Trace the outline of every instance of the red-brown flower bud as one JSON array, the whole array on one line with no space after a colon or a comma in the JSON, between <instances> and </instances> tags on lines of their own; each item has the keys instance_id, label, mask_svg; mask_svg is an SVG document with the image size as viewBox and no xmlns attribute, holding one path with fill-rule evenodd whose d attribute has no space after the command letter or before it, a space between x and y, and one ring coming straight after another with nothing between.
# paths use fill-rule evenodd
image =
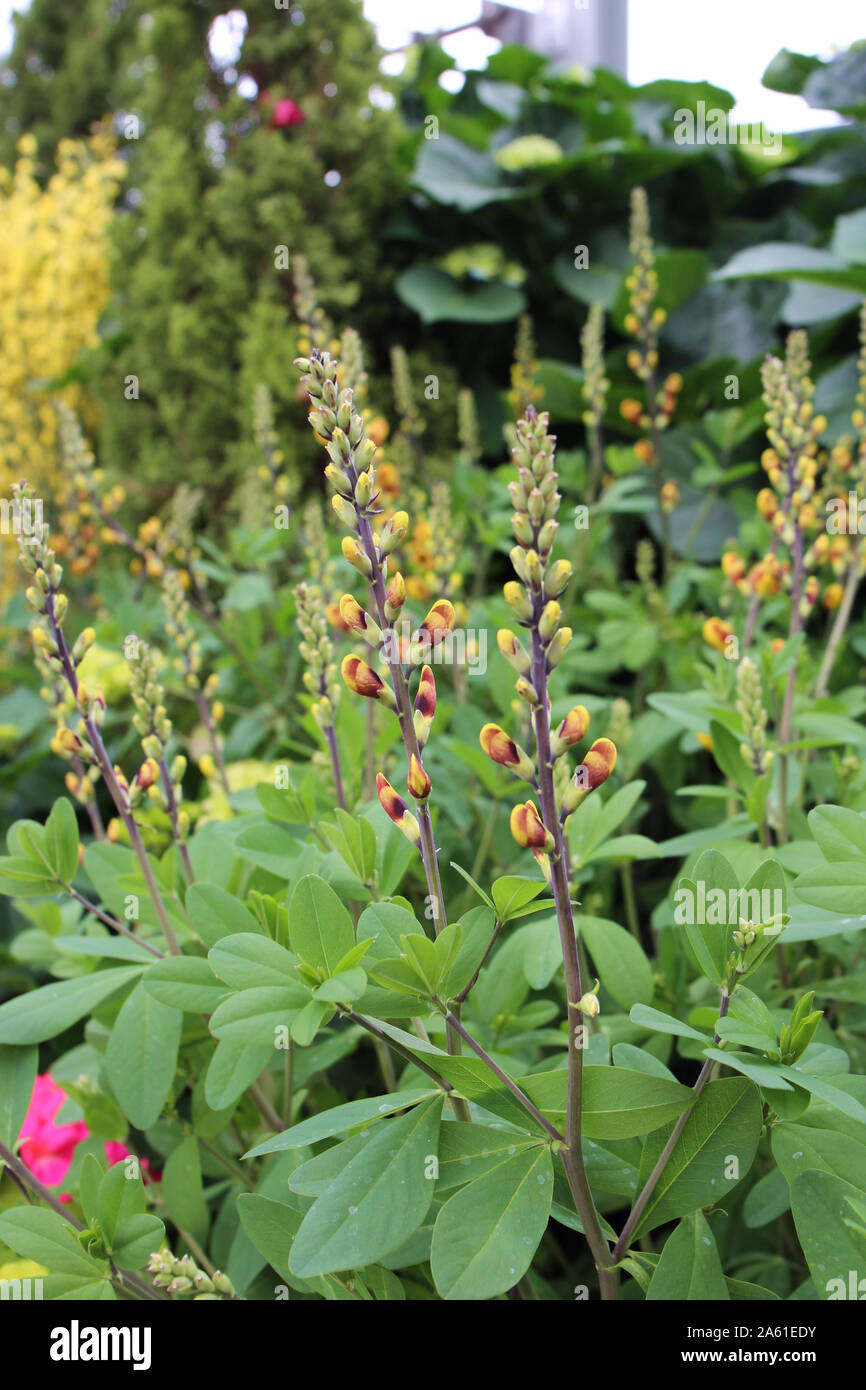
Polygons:
<instances>
[{"instance_id":1,"label":"red-brown flower bud","mask_svg":"<svg viewBox=\"0 0 866 1390\"><path fill-rule=\"evenodd\" d=\"M523 847L548 852L554 848L554 839L542 822L535 804L531 801L513 807L510 818L510 830L516 842Z\"/></svg>"},{"instance_id":2,"label":"red-brown flower bud","mask_svg":"<svg viewBox=\"0 0 866 1390\"><path fill-rule=\"evenodd\" d=\"M534 782L535 772L532 761L520 746L500 727L491 722L483 726L479 736L481 747L491 760L509 768L519 777L524 780Z\"/></svg>"},{"instance_id":3,"label":"red-brown flower bud","mask_svg":"<svg viewBox=\"0 0 866 1390\"><path fill-rule=\"evenodd\" d=\"M390 688L363 659L353 654L344 658L341 667L341 674L347 686L356 693L366 698L377 700L392 709L396 703L395 698Z\"/></svg>"}]
</instances>

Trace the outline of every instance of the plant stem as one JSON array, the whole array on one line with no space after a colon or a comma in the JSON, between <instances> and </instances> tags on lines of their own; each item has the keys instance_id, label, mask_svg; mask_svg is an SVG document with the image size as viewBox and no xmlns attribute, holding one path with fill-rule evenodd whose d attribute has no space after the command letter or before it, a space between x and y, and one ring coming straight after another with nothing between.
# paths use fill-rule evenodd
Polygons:
<instances>
[{"instance_id":1,"label":"plant stem","mask_svg":"<svg viewBox=\"0 0 866 1390\"><path fill-rule=\"evenodd\" d=\"M167 804L167 809L171 822L174 840L177 846L185 875L189 884L194 883L194 874L189 856L188 848L181 835L179 824L179 807L175 798L174 791L164 752L163 750L158 762Z\"/></svg>"},{"instance_id":2,"label":"plant stem","mask_svg":"<svg viewBox=\"0 0 866 1390\"><path fill-rule=\"evenodd\" d=\"M824 654L815 689L815 698L823 698L827 693L831 672L841 640L846 630L862 575L859 553L855 555L849 566L842 602L837 612Z\"/></svg>"},{"instance_id":3,"label":"plant stem","mask_svg":"<svg viewBox=\"0 0 866 1390\"><path fill-rule=\"evenodd\" d=\"M91 747L100 767L103 779L128 834L151 898L170 953L177 956L181 953L150 864L137 824L118 783L99 729L92 717L87 715L83 720ZM56 618L53 593L47 593L46 598L46 613L66 679L77 704L79 685L75 668L65 638Z\"/></svg>"},{"instance_id":4,"label":"plant stem","mask_svg":"<svg viewBox=\"0 0 866 1390\"><path fill-rule=\"evenodd\" d=\"M334 728L332 724L326 727L325 734L330 756L335 788L335 794L339 808L346 812L347 808L344 790L339 751Z\"/></svg>"},{"instance_id":5,"label":"plant stem","mask_svg":"<svg viewBox=\"0 0 866 1390\"><path fill-rule=\"evenodd\" d=\"M160 959L165 958L164 953L130 930L87 899L71 886L63 884L64 890L85 908L111 929L133 941Z\"/></svg>"},{"instance_id":6,"label":"plant stem","mask_svg":"<svg viewBox=\"0 0 866 1390\"><path fill-rule=\"evenodd\" d=\"M555 1140L561 1143L565 1140L560 1133L544 1116L513 1080L505 1073L476 1040L472 1037L451 1011L444 1016L496 1077L511 1093L532 1118Z\"/></svg>"},{"instance_id":7,"label":"plant stem","mask_svg":"<svg viewBox=\"0 0 866 1390\"><path fill-rule=\"evenodd\" d=\"M610 1300L618 1297L616 1273L611 1266L609 1247L602 1232L585 1171L581 1145L581 1122L583 1067L583 1030L574 1019L582 993L581 975L570 898L563 832L556 801L550 741L546 652L538 628L542 607L541 594L532 595L532 684L540 701L532 712L538 756L539 795L543 822L555 842L550 858L552 882L565 974L568 1035L568 1089L565 1146L562 1158L571 1191L596 1268L602 1299Z\"/></svg>"},{"instance_id":8,"label":"plant stem","mask_svg":"<svg viewBox=\"0 0 866 1390\"><path fill-rule=\"evenodd\" d=\"M633 1233L693 1110L694 1106L712 1070L714 1063L713 1059L707 1057L693 1088L695 1100L679 1117L666 1144L635 1203L613 1251L612 1259L617 1263L622 1259L630 1243ZM720 1004L719 1017L726 1017L730 1000L728 994L723 991ZM716 1032L714 1041L717 1047L721 1040Z\"/></svg>"}]
</instances>

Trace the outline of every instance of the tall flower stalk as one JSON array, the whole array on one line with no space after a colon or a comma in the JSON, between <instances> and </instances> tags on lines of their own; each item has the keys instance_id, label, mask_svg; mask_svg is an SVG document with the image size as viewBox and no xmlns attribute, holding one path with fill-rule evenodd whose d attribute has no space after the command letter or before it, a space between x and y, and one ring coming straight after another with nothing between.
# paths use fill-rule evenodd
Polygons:
<instances>
[{"instance_id":1,"label":"tall flower stalk","mask_svg":"<svg viewBox=\"0 0 866 1390\"><path fill-rule=\"evenodd\" d=\"M512 809L510 830L519 844L532 850L553 891L563 959L568 1015L568 1088L565 1140L562 1158L575 1204L592 1253L604 1299L616 1297L616 1276L587 1181L581 1146L581 1121L585 1019L598 1013L598 1002L593 993L584 994L571 902L564 831L568 817L593 789L604 783L616 765L616 747L608 738L596 739L558 798L554 774L557 760L588 733L589 715L584 707L577 704L555 730L550 729L548 678L571 642L572 630L561 625L560 597L571 579L572 567L566 560L551 561L560 501L554 464L555 438L547 433L548 417L530 406L517 424L513 454L519 478L510 485L516 543L510 557L518 580L505 584L505 597L531 642L529 651L509 628L498 632L498 647L518 673L516 692L529 705L536 747L537 772L529 756L500 729L489 724L482 732L481 745L492 759L508 767L537 791L541 811L531 799Z\"/></svg>"},{"instance_id":2,"label":"tall flower stalk","mask_svg":"<svg viewBox=\"0 0 866 1390\"><path fill-rule=\"evenodd\" d=\"M311 402L310 423L330 457L324 473L333 491L332 506L348 532L341 543L344 557L368 583L370 612L347 593L339 603L343 623L386 663L384 679L363 657L352 653L342 661L343 680L354 692L395 710L408 763L407 786L418 814L414 814L381 773L377 776L378 797L386 812L421 853L435 935L444 928L447 919L429 803L431 781L423 765L423 752L435 712L436 694L433 672L422 658L454 625L454 607L446 598L434 602L413 641L398 635L392 626L400 617L407 593L400 573L389 574L389 557L405 538L410 523L406 513L398 510L382 525L373 465L377 447L366 431L365 422L355 408L352 387L338 384L338 363L314 347L310 357L295 359ZM456 1055L461 1050L459 1033L449 1024L446 1031L448 1050ZM409 691L409 672L423 664L414 706Z\"/></svg>"},{"instance_id":3,"label":"tall flower stalk","mask_svg":"<svg viewBox=\"0 0 866 1390\"><path fill-rule=\"evenodd\" d=\"M62 677L68 685L80 716L78 730L63 728L57 736L64 748L86 764L96 764L126 831L146 884L169 951L180 955L180 949L134 816L134 799L156 781L160 771L150 758L146 760L130 788L120 769L113 766L102 737L101 727L105 711L105 699L100 689L90 690L79 680L77 669L94 640L93 628L85 628L70 648L63 630L68 608L67 596L61 592L62 571L47 540L47 528L41 528L40 533L31 539L21 539L20 551L22 564L34 582L26 591L27 600L47 625L33 628L33 640L43 653L51 670ZM16 500L33 498L33 489L23 482L12 487Z\"/></svg>"}]
</instances>

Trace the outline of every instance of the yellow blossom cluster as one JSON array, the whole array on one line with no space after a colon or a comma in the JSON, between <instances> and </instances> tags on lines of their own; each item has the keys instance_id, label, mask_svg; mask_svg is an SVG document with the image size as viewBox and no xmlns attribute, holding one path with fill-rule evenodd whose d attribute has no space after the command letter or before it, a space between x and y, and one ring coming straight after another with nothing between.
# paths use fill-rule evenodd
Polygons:
<instances>
[{"instance_id":1,"label":"yellow blossom cluster","mask_svg":"<svg viewBox=\"0 0 866 1390\"><path fill-rule=\"evenodd\" d=\"M97 344L97 324L109 295L109 259L108 236L116 193L125 168L107 134L98 133L86 141L62 140L56 151L56 170L44 186L39 182L36 140L28 133L19 140L15 169L0 168L0 220L4 229L0 245L0 338L4 347L0 363L0 496L8 497L12 482L26 476L40 490L48 487L56 476L58 422L51 398L58 397L74 408L81 408L80 388L72 384L49 395L44 386L64 376L82 349Z\"/></svg>"}]
</instances>

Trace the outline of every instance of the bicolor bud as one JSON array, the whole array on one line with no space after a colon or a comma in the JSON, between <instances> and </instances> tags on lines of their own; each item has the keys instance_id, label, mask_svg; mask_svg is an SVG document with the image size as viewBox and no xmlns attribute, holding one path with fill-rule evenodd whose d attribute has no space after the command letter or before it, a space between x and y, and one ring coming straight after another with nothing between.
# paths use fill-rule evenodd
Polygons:
<instances>
[{"instance_id":1,"label":"bicolor bud","mask_svg":"<svg viewBox=\"0 0 866 1390\"><path fill-rule=\"evenodd\" d=\"M584 706L578 705L571 710L550 739L551 753L554 758L558 757L570 747L584 738L587 732L590 722L590 715Z\"/></svg>"},{"instance_id":2,"label":"bicolor bud","mask_svg":"<svg viewBox=\"0 0 866 1390\"><path fill-rule=\"evenodd\" d=\"M512 835L516 842L523 847L548 853L554 848L554 838L544 825L533 801L528 801L513 808L510 817L510 827Z\"/></svg>"},{"instance_id":3,"label":"bicolor bud","mask_svg":"<svg viewBox=\"0 0 866 1390\"><path fill-rule=\"evenodd\" d=\"M429 664L422 667L420 680L414 703L414 728L419 747L423 749L428 739L436 708L436 689L434 676Z\"/></svg>"},{"instance_id":4,"label":"bicolor bud","mask_svg":"<svg viewBox=\"0 0 866 1390\"><path fill-rule=\"evenodd\" d=\"M483 750L491 760L507 767L524 781L535 782L535 770L532 761L525 752L502 728L495 724L489 723L483 726L479 736L479 741Z\"/></svg>"},{"instance_id":5,"label":"bicolor bud","mask_svg":"<svg viewBox=\"0 0 866 1390\"><path fill-rule=\"evenodd\" d=\"M395 708L396 700L391 689L370 666L357 655L353 654L345 657L341 665L341 674L346 685L357 694L380 702L391 708Z\"/></svg>"},{"instance_id":6,"label":"bicolor bud","mask_svg":"<svg viewBox=\"0 0 866 1390\"><path fill-rule=\"evenodd\" d=\"M417 820L409 811L404 801L399 796L383 774L379 773L376 779L377 793L381 804L385 812L411 843L417 846L420 844L420 831Z\"/></svg>"},{"instance_id":7,"label":"bicolor bud","mask_svg":"<svg viewBox=\"0 0 866 1390\"><path fill-rule=\"evenodd\" d=\"M378 646L382 636L381 630L373 619L358 603L352 595L346 594L340 600L340 616L348 629L359 634L372 646Z\"/></svg>"}]
</instances>

